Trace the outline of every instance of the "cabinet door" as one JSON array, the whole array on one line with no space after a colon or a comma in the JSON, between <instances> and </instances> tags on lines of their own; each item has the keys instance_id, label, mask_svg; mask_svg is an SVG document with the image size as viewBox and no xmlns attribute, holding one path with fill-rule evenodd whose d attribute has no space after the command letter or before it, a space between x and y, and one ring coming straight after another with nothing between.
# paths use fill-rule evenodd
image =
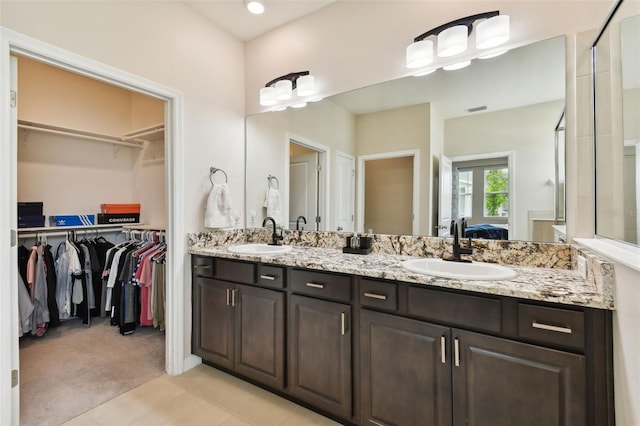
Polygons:
<instances>
[{"instance_id":1,"label":"cabinet door","mask_svg":"<svg viewBox=\"0 0 640 426\"><path fill-rule=\"evenodd\" d=\"M200 277L195 278L194 296L195 307L194 312L194 331L193 352L204 359L223 367L233 368L233 332L233 311L229 301L230 284L226 282Z\"/></svg>"},{"instance_id":2,"label":"cabinet door","mask_svg":"<svg viewBox=\"0 0 640 426\"><path fill-rule=\"evenodd\" d=\"M454 406L454 425L495 426L542 426L569 426L586 424L586 398L585 357L574 354L473 333L454 330L452 334L454 341L454 353L457 341L459 357L453 368Z\"/></svg>"},{"instance_id":3,"label":"cabinet door","mask_svg":"<svg viewBox=\"0 0 640 426\"><path fill-rule=\"evenodd\" d=\"M450 340L450 328L443 327L409 319L371 311L361 310L361 320L360 327L363 424L384 425L421 426L425 425L442 426L451 424L451 354L447 347Z\"/></svg>"},{"instance_id":4,"label":"cabinet door","mask_svg":"<svg viewBox=\"0 0 640 426\"><path fill-rule=\"evenodd\" d=\"M290 391L292 395L308 402L317 407L347 419L352 417L352 372L351 349L351 306L302 296L292 295L290 299L289 324L289 365Z\"/></svg>"},{"instance_id":5,"label":"cabinet door","mask_svg":"<svg viewBox=\"0 0 640 426\"><path fill-rule=\"evenodd\" d=\"M232 297L235 311L235 322L236 332L235 336L236 352L235 369L239 373L277 389L284 389L284 338L285 332L284 293L277 291L247 286L238 285Z\"/></svg>"}]
</instances>

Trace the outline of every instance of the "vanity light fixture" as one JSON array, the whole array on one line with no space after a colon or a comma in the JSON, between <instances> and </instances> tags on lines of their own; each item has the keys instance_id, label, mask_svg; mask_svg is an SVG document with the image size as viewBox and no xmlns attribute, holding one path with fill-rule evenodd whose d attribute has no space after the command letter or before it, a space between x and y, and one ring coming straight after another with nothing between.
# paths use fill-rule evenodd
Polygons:
<instances>
[{"instance_id":1,"label":"vanity light fixture","mask_svg":"<svg viewBox=\"0 0 640 426\"><path fill-rule=\"evenodd\" d=\"M472 32L476 21L483 20L476 27L476 49L489 49L500 45L509 40L509 15L500 15L500 11L492 11L469 16L455 20L432 29L416 37L413 43L406 48L406 67L411 68L425 67L434 61L433 41L426 38L433 36L437 38L437 56L443 58L451 57L466 52L468 39ZM461 64L459 62L444 69L460 69L451 67Z\"/></svg>"},{"instance_id":2,"label":"vanity light fixture","mask_svg":"<svg viewBox=\"0 0 640 426\"><path fill-rule=\"evenodd\" d=\"M280 101L286 101L293 98L294 89L298 98L303 98L311 96L315 93L315 79L313 75L310 75L309 71L302 71L300 72L293 72L270 81L260 91L260 104L264 106L270 106L275 105ZM291 107L302 107L306 106L307 99L297 99Z\"/></svg>"},{"instance_id":3,"label":"vanity light fixture","mask_svg":"<svg viewBox=\"0 0 640 426\"><path fill-rule=\"evenodd\" d=\"M265 8L265 4L264 0L243 0L244 5L249 11L250 12L254 14L261 14L264 12Z\"/></svg>"}]
</instances>

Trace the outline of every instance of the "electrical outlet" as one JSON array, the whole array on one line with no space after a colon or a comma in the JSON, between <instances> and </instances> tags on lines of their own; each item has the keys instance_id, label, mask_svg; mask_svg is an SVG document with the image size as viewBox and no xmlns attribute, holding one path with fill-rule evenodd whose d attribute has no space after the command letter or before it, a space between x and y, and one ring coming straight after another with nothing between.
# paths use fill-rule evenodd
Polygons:
<instances>
[{"instance_id":1,"label":"electrical outlet","mask_svg":"<svg viewBox=\"0 0 640 426\"><path fill-rule=\"evenodd\" d=\"M588 277L587 266L585 257L581 256L578 256L577 261L577 270L579 274L583 279L587 279Z\"/></svg>"}]
</instances>

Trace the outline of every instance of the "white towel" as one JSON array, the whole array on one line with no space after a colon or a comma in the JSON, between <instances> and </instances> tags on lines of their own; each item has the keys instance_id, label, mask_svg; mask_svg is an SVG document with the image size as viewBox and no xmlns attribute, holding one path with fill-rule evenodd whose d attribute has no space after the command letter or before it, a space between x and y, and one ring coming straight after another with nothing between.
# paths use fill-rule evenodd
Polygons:
<instances>
[{"instance_id":1,"label":"white towel","mask_svg":"<svg viewBox=\"0 0 640 426\"><path fill-rule=\"evenodd\" d=\"M232 203L229 189L226 183L220 184L213 184L212 188L208 197L205 211L204 226L208 228L224 228L233 227L234 222L232 212Z\"/></svg>"},{"instance_id":2,"label":"white towel","mask_svg":"<svg viewBox=\"0 0 640 426\"><path fill-rule=\"evenodd\" d=\"M265 198L264 207L266 207L266 215L273 218L277 225L282 226L282 212L281 199L280 194L278 189L274 188L267 188Z\"/></svg>"}]
</instances>

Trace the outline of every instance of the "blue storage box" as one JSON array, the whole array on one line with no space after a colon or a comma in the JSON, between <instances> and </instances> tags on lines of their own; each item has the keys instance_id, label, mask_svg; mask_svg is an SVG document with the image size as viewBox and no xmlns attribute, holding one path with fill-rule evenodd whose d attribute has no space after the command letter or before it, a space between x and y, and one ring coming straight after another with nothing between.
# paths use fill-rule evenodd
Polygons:
<instances>
[{"instance_id":1,"label":"blue storage box","mask_svg":"<svg viewBox=\"0 0 640 426\"><path fill-rule=\"evenodd\" d=\"M64 215L50 216L50 226L80 226L95 225L95 215L91 214L89 215Z\"/></svg>"}]
</instances>

